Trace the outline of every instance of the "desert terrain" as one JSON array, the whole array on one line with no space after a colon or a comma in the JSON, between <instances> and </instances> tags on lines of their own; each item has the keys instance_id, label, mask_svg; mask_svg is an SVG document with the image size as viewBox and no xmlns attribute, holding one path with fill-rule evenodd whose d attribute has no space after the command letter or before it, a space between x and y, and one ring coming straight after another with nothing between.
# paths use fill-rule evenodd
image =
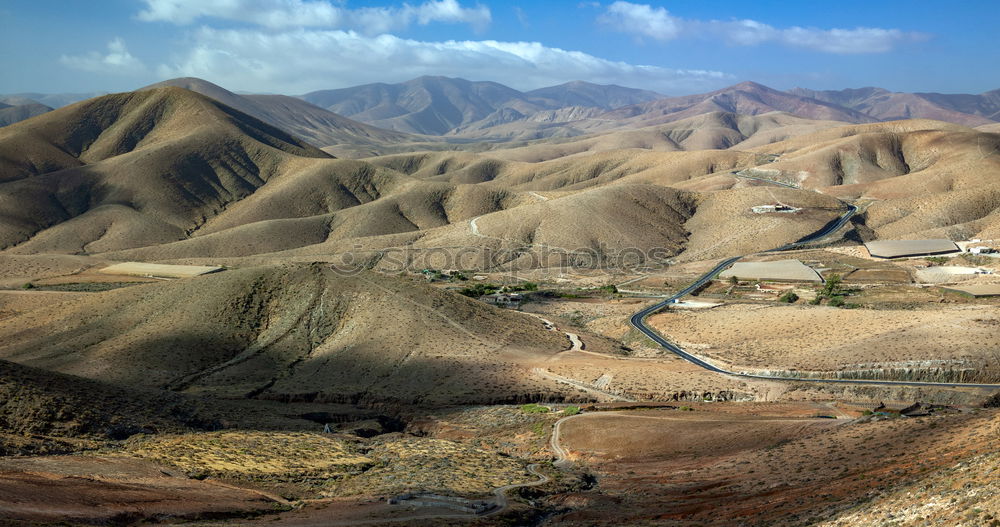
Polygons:
<instances>
[{"instance_id":1,"label":"desert terrain","mask_svg":"<svg viewBox=\"0 0 1000 527\"><path fill-rule=\"evenodd\" d=\"M750 82L701 95L669 98L647 90L576 83L523 92L495 84L427 76L407 83L370 85L291 96L238 94L198 78L173 79L130 92L88 98L0 127L0 523L15 525L437 525L995 525L1000 378L998 297L962 293L953 286L998 284L1000 241L1000 143L986 93L975 106L928 94L889 93L783 92ZM928 238L961 242L954 254L879 259L867 252L866 241ZM777 260L794 260L816 280L718 276L737 260L760 269ZM899 115L899 104L910 104L919 115Z\"/></svg>"}]
</instances>

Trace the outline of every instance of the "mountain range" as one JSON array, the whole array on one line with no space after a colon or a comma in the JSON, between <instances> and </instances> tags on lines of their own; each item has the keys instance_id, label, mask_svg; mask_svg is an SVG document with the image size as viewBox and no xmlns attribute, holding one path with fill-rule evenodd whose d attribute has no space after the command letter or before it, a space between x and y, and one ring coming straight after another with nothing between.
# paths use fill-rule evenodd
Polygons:
<instances>
[{"instance_id":1,"label":"mountain range","mask_svg":"<svg viewBox=\"0 0 1000 527\"><path fill-rule=\"evenodd\" d=\"M493 82L475 82L457 78L427 76L396 84L377 83L348 88L316 91L300 96L237 94L202 79L182 78L164 81L147 87L176 86L195 91L295 135L339 157L356 158L423 149L483 149L482 143L522 143L546 139L566 140L618 131L648 129L708 114L755 116L776 112L811 120L856 124L914 118L927 118L995 131L1000 120L1000 89L979 94L898 93L879 88L820 91L798 88L782 91L749 81L708 93L669 98L651 91L577 81L524 92ZM46 95L33 93L0 97L0 125L5 126L81 99L85 94Z\"/></svg>"}]
</instances>

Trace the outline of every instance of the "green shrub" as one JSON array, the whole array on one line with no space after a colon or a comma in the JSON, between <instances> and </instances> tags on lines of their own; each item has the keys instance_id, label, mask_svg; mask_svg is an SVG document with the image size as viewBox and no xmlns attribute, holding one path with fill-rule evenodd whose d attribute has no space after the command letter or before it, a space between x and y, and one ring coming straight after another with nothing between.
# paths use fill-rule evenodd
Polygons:
<instances>
[{"instance_id":1,"label":"green shrub","mask_svg":"<svg viewBox=\"0 0 1000 527\"><path fill-rule=\"evenodd\" d=\"M547 407L539 405L536 403L530 403L521 406L521 410L526 413L530 414L539 413L546 413L550 411Z\"/></svg>"},{"instance_id":2,"label":"green shrub","mask_svg":"<svg viewBox=\"0 0 1000 527\"><path fill-rule=\"evenodd\" d=\"M822 300L822 295L818 295L808 302L811 305L818 305L820 304Z\"/></svg>"},{"instance_id":3,"label":"green shrub","mask_svg":"<svg viewBox=\"0 0 1000 527\"><path fill-rule=\"evenodd\" d=\"M782 295L778 300L785 303L794 303L799 300L799 296L795 293L790 290Z\"/></svg>"},{"instance_id":4,"label":"green shrub","mask_svg":"<svg viewBox=\"0 0 1000 527\"><path fill-rule=\"evenodd\" d=\"M29 282L27 283L25 283L22 287L22 289L32 289L36 287L31 283Z\"/></svg>"},{"instance_id":5,"label":"green shrub","mask_svg":"<svg viewBox=\"0 0 1000 527\"><path fill-rule=\"evenodd\" d=\"M538 287L538 284L533 282L526 282L518 286L516 290L529 291L537 291Z\"/></svg>"},{"instance_id":6,"label":"green shrub","mask_svg":"<svg viewBox=\"0 0 1000 527\"><path fill-rule=\"evenodd\" d=\"M569 407L564 408L562 413L567 416L569 416L576 415L580 413L580 408L576 406L569 406Z\"/></svg>"},{"instance_id":7,"label":"green shrub","mask_svg":"<svg viewBox=\"0 0 1000 527\"><path fill-rule=\"evenodd\" d=\"M459 293L466 296L474 298L478 298L485 295L496 293L500 288L499 286L492 284L482 283L478 283L460 290Z\"/></svg>"},{"instance_id":8,"label":"green shrub","mask_svg":"<svg viewBox=\"0 0 1000 527\"><path fill-rule=\"evenodd\" d=\"M828 305L835 307L841 307L845 305L845 299L841 296L835 296L829 299Z\"/></svg>"}]
</instances>

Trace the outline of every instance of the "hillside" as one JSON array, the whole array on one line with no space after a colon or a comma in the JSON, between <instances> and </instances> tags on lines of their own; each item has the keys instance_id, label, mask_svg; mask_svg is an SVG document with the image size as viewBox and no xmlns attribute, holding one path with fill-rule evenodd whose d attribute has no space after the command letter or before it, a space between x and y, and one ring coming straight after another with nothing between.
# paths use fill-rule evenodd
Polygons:
<instances>
[{"instance_id":1,"label":"hillside","mask_svg":"<svg viewBox=\"0 0 1000 527\"><path fill-rule=\"evenodd\" d=\"M856 89L817 91L800 88L791 89L789 93L809 97L856 110L882 121L909 119L934 119L973 127L991 123L1000 120L1000 89L977 95L965 94L909 93L892 92L881 88L868 87Z\"/></svg>"},{"instance_id":2,"label":"hillside","mask_svg":"<svg viewBox=\"0 0 1000 527\"><path fill-rule=\"evenodd\" d=\"M6 219L0 227L0 248L31 242L17 250L40 253L50 249L60 252L96 251L156 244L181 238L229 204L251 194L293 159L312 158L329 159L328 155L273 127L205 97L177 87L104 96L66 107L0 130L0 189L4 198L0 203L0 214Z\"/></svg>"},{"instance_id":3,"label":"hillside","mask_svg":"<svg viewBox=\"0 0 1000 527\"><path fill-rule=\"evenodd\" d=\"M653 100L661 96L653 92L612 85L600 85L578 81L527 92L521 92L495 82L476 82L455 78L425 76L399 84L380 83L334 90L321 90L301 96L304 100L332 111L376 126L405 132L436 135L457 134L462 131L481 130L502 124L530 119L538 113L576 107L586 112L612 109L620 106Z\"/></svg>"},{"instance_id":4,"label":"hillside","mask_svg":"<svg viewBox=\"0 0 1000 527\"><path fill-rule=\"evenodd\" d=\"M349 119L308 103L300 99L282 95L238 95L212 83L196 78L177 78L157 83L142 89L152 89L169 86L184 88L199 93L301 138L318 147L334 147L333 152L342 151L354 153L356 148L362 148L370 155L377 155L380 146L389 143L403 143L426 139L378 128Z\"/></svg>"},{"instance_id":5,"label":"hillside","mask_svg":"<svg viewBox=\"0 0 1000 527\"><path fill-rule=\"evenodd\" d=\"M8 105L0 105L0 127L7 126L30 118L39 115L49 112L53 109L39 103L29 103L25 104L12 106Z\"/></svg>"},{"instance_id":6,"label":"hillside","mask_svg":"<svg viewBox=\"0 0 1000 527\"><path fill-rule=\"evenodd\" d=\"M856 111L818 100L783 92L752 82L745 82L709 93L678 97L670 97L646 103L624 107L602 115L602 119L613 121L620 120L637 127L666 123L701 114L719 111L747 115L755 115L777 111L789 113L802 118L858 123L871 122L876 120Z\"/></svg>"},{"instance_id":7,"label":"hillside","mask_svg":"<svg viewBox=\"0 0 1000 527\"><path fill-rule=\"evenodd\" d=\"M546 330L536 318L497 308L411 280L364 273L352 276L339 275L325 265L249 268L182 281L141 285L93 295L0 321L0 356L7 360L123 386L172 389L192 393L298 401L425 403L429 404L498 402L561 389L528 376L523 362L542 359L569 346L564 334Z\"/></svg>"}]
</instances>

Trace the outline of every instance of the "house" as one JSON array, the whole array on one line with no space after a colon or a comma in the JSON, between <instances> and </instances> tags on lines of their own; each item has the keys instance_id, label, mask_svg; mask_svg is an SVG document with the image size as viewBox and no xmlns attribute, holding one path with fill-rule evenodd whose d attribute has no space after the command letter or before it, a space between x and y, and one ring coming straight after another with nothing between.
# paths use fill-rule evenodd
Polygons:
<instances>
[{"instance_id":1,"label":"house","mask_svg":"<svg viewBox=\"0 0 1000 527\"><path fill-rule=\"evenodd\" d=\"M987 246L979 246L975 247L969 247L967 251L971 254L993 254L997 252L995 248Z\"/></svg>"},{"instance_id":2,"label":"house","mask_svg":"<svg viewBox=\"0 0 1000 527\"><path fill-rule=\"evenodd\" d=\"M800 209L780 203L775 203L777 204L754 206L751 210L755 213L759 214L776 212L787 213L791 213L799 211Z\"/></svg>"},{"instance_id":3,"label":"house","mask_svg":"<svg viewBox=\"0 0 1000 527\"><path fill-rule=\"evenodd\" d=\"M521 294L513 293L505 293L501 292L482 296L479 300L500 307L511 307L516 308L520 307L523 297Z\"/></svg>"}]
</instances>

